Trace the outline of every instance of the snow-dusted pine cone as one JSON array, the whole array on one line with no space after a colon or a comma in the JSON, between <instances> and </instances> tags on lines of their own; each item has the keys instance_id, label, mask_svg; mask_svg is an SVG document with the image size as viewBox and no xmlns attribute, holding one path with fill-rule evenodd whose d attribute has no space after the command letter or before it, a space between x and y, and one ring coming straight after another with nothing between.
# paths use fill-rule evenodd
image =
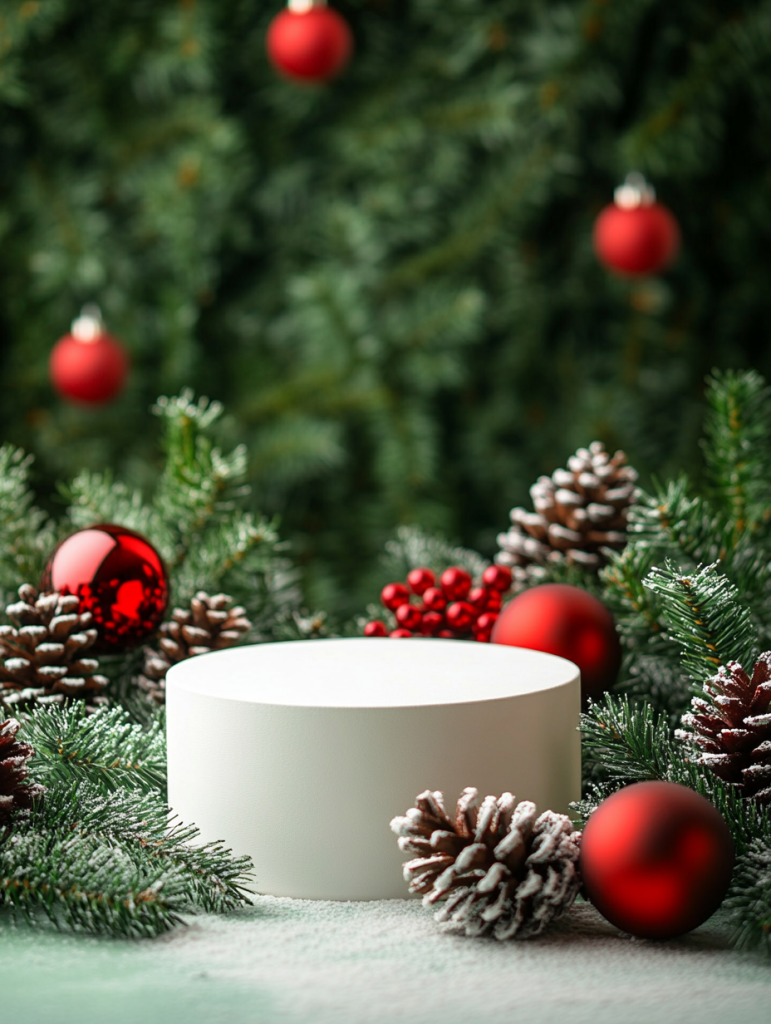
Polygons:
<instances>
[{"instance_id":1,"label":"snow-dusted pine cone","mask_svg":"<svg viewBox=\"0 0 771 1024\"><path fill-rule=\"evenodd\" d=\"M629 507L639 499L639 491L635 485L638 474L627 462L625 453L619 450L611 457L600 442L593 442L588 449L580 448L568 461L568 469L556 469L551 477L541 476L530 490L535 512L516 507L510 511L511 528L497 537L500 549L495 562L511 567L516 586L534 584L543 574L542 567L554 562L576 565L595 572L605 563L603 548L620 550L626 543L627 516Z\"/></svg>"},{"instance_id":2,"label":"snow-dusted pine cone","mask_svg":"<svg viewBox=\"0 0 771 1024\"><path fill-rule=\"evenodd\" d=\"M99 664L96 658L84 656L97 638L97 630L91 627L92 617L91 612L79 612L79 597L52 592L40 594L28 583L19 588L20 600L7 606L6 612L13 625L0 625L0 704L9 708L15 705L61 702L66 698L82 698L92 705L105 704L107 700L103 692L109 680L98 673Z\"/></svg>"},{"instance_id":3,"label":"snow-dusted pine cone","mask_svg":"<svg viewBox=\"0 0 771 1024\"><path fill-rule=\"evenodd\" d=\"M536 936L551 922L560 916L572 905L581 884L577 869L580 835L566 816L547 810L538 817L535 804L526 800L518 804L511 793L481 799L476 788L465 788L458 801L454 820L446 813L441 792L425 791L416 798L416 806L389 823L402 851L417 856L403 866L410 893L422 893L427 907L448 896L447 903L436 912L435 919L461 928L468 936L492 934L498 940Z\"/></svg>"},{"instance_id":4,"label":"snow-dusted pine cone","mask_svg":"<svg viewBox=\"0 0 771 1024\"><path fill-rule=\"evenodd\" d=\"M43 787L38 784L31 784L27 782L28 771L27 762L35 753L29 744L16 741L16 735L20 727L20 722L13 718L4 721L0 721L0 826L15 809L31 808L33 799L43 794Z\"/></svg>"},{"instance_id":5,"label":"snow-dusted pine cone","mask_svg":"<svg viewBox=\"0 0 771 1024\"><path fill-rule=\"evenodd\" d=\"M161 625L157 651L146 646L143 671L136 681L138 686L157 704L164 704L166 675L172 665L197 655L234 646L239 642L252 625L241 606L231 607L233 600L229 595L221 594L211 596L200 590L193 598L189 609L174 609L170 620Z\"/></svg>"},{"instance_id":6,"label":"snow-dusted pine cone","mask_svg":"<svg viewBox=\"0 0 771 1024\"><path fill-rule=\"evenodd\" d=\"M693 697L690 712L682 716L683 729L677 731L678 737L692 743L702 750L696 762L708 767L721 779L736 786L744 796L771 805L771 651L759 656L750 677L736 661L720 667L715 675L705 682L703 688L705 697Z\"/></svg>"}]
</instances>

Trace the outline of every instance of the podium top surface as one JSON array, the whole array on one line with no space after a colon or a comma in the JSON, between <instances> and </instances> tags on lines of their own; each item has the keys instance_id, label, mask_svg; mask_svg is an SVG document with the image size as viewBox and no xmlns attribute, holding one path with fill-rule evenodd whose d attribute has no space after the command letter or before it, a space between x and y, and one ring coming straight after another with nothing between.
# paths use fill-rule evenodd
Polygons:
<instances>
[{"instance_id":1,"label":"podium top surface","mask_svg":"<svg viewBox=\"0 0 771 1024\"><path fill-rule=\"evenodd\" d=\"M579 679L579 670L572 662L541 652L497 644L430 638L340 638L256 644L196 656L171 667L167 677L167 692L172 699L175 691L193 693L230 701L282 706L330 708L387 708L472 703L538 693L570 684Z\"/></svg>"}]
</instances>

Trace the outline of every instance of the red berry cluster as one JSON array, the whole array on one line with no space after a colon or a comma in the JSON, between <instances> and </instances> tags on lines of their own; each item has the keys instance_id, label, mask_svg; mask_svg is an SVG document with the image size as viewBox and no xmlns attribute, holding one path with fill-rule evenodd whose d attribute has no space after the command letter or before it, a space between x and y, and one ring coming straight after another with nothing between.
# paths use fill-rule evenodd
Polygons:
<instances>
[{"instance_id":1,"label":"red berry cluster","mask_svg":"<svg viewBox=\"0 0 771 1024\"><path fill-rule=\"evenodd\" d=\"M454 565L443 572L437 585L434 573L427 568L415 568L407 575L407 586L397 582L387 584L381 592L381 603L394 614L398 627L390 631L382 620L369 621L364 628L364 635L372 637L406 637L419 636L474 640L488 642L503 602L503 594L511 588L512 572L504 566L491 565L484 571L481 586L473 586L471 574ZM412 594L423 600L412 604Z\"/></svg>"}]
</instances>

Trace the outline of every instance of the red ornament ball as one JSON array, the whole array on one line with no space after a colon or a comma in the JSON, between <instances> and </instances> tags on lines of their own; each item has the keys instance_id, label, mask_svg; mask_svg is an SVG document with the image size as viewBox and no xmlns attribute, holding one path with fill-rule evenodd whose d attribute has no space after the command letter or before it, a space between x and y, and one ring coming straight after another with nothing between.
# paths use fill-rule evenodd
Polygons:
<instances>
[{"instance_id":1,"label":"red ornament ball","mask_svg":"<svg viewBox=\"0 0 771 1024\"><path fill-rule=\"evenodd\" d=\"M82 611L90 611L99 636L93 650L97 653L118 653L136 646L154 632L162 621L168 602L169 591L166 571L160 556L148 541L139 534L118 525L100 524L73 534L58 545L48 560L40 589L78 595Z\"/></svg>"},{"instance_id":2,"label":"red ornament ball","mask_svg":"<svg viewBox=\"0 0 771 1024\"><path fill-rule=\"evenodd\" d=\"M291 78L307 82L321 82L329 80L341 72L349 59L354 45L350 28L345 20L339 13L323 4L313 4L311 0L290 0L289 7L281 12L272 20L267 34L266 45L269 58L278 71Z\"/></svg>"},{"instance_id":3,"label":"red ornament ball","mask_svg":"<svg viewBox=\"0 0 771 1024\"><path fill-rule=\"evenodd\" d=\"M680 242L680 231L676 219L666 207L655 201L655 192L640 174L633 172L615 192L614 201L601 212L595 223L593 237L595 251L600 261L613 271L626 275L642 275L656 272L667 266L676 256Z\"/></svg>"},{"instance_id":4,"label":"red ornament ball","mask_svg":"<svg viewBox=\"0 0 771 1024\"><path fill-rule=\"evenodd\" d=\"M369 637L384 637L388 635L387 626L380 620L372 620L374 621L367 622L364 627L364 636Z\"/></svg>"},{"instance_id":5,"label":"red ornament ball","mask_svg":"<svg viewBox=\"0 0 771 1024\"><path fill-rule=\"evenodd\" d=\"M442 589L449 601L461 601L469 594L472 584L472 578L468 572L456 566L451 566L443 572L440 578L440 584Z\"/></svg>"},{"instance_id":6,"label":"red ornament ball","mask_svg":"<svg viewBox=\"0 0 771 1024\"><path fill-rule=\"evenodd\" d=\"M53 386L63 397L75 402L88 405L97 405L109 402L121 392L125 384L129 368L129 357L120 342L104 330L98 311L87 307L83 314L73 322L71 332L60 339L52 349L49 360L49 374Z\"/></svg>"},{"instance_id":7,"label":"red ornament ball","mask_svg":"<svg viewBox=\"0 0 771 1024\"><path fill-rule=\"evenodd\" d=\"M714 806L693 790L668 782L653 781L633 784L607 798L590 817L582 836L579 868L588 899L609 922L638 937L662 939L680 935L705 922L720 905L730 884L734 855L732 839L726 823Z\"/></svg>"},{"instance_id":8,"label":"red ornament ball","mask_svg":"<svg viewBox=\"0 0 771 1024\"><path fill-rule=\"evenodd\" d=\"M396 582L385 585L381 592L381 601L384 606L390 610L394 611L400 606L409 601L409 592L406 586L400 583Z\"/></svg>"},{"instance_id":9,"label":"red ornament ball","mask_svg":"<svg viewBox=\"0 0 771 1024\"><path fill-rule=\"evenodd\" d=\"M422 595L430 588L434 587L435 581L434 573L429 568L414 568L408 573L407 580L410 589L417 595Z\"/></svg>"},{"instance_id":10,"label":"red ornament ball","mask_svg":"<svg viewBox=\"0 0 771 1024\"><path fill-rule=\"evenodd\" d=\"M574 662L581 671L582 697L597 697L615 682L621 662L621 648L612 616L602 602L581 588L565 584L542 584L521 592L503 608L493 629L492 642L533 649L560 656Z\"/></svg>"}]
</instances>

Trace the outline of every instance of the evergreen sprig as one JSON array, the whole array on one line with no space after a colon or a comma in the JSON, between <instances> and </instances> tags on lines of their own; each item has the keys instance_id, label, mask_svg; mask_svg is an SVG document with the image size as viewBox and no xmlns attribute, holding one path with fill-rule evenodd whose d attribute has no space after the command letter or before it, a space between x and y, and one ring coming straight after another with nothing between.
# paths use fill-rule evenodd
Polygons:
<instances>
[{"instance_id":1,"label":"evergreen sprig","mask_svg":"<svg viewBox=\"0 0 771 1024\"><path fill-rule=\"evenodd\" d=\"M196 846L197 829L170 821L168 810L157 792L122 790L107 794L91 777L77 785L77 800L70 785L54 785L31 812L19 814L0 839L0 906L36 925L46 918L58 927L105 935L133 937L152 937L183 922L182 913L224 912L247 902L250 861L234 857L218 843Z\"/></svg>"},{"instance_id":2,"label":"evergreen sprig","mask_svg":"<svg viewBox=\"0 0 771 1024\"><path fill-rule=\"evenodd\" d=\"M644 581L645 586L661 596L664 617L671 629L671 637L682 649L682 664L696 682L700 682L714 674L718 667L735 660L746 666L753 665L757 648L758 636L749 610L742 602L737 589L726 576L720 573L715 564L697 568L693 573L685 573L668 559L663 567L654 567Z\"/></svg>"},{"instance_id":3,"label":"evergreen sprig","mask_svg":"<svg viewBox=\"0 0 771 1024\"><path fill-rule=\"evenodd\" d=\"M75 788L87 781L100 792L131 791L147 793L153 790L164 792L166 783L166 756L164 730L158 717L146 729L134 722L127 711L120 707L98 709L94 714L87 714L83 702L65 706L39 706L34 709L24 727L24 738L33 745L36 755L31 765L31 777L48 787L61 786Z\"/></svg>"}]
</instances>

